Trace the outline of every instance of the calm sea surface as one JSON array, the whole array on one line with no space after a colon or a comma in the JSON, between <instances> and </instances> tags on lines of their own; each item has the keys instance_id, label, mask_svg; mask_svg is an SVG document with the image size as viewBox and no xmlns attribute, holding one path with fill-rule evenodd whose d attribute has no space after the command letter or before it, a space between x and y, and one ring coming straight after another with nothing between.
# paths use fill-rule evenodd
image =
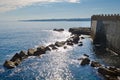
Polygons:
<instances>
[{"instance_id":1,"label":"calm sea surface","mask_svg":"<svg viewBox=\"0 0 120 80\"><path fill-rule=\"evenodd\" d=\"M59 41L66 40L69 36L70 38L70 34L67 30L71 27L90 27L90 22L45 22L22 22L12 21L10 22L0 22L0 80L103 80L101 76L98 74L96 70L89 66L81 66L79 61L77 59L81 57L85 53L89 55L91 60L97 60L92 48L92 41L91 39L87 37L87 38L82 40L84 45L81 47L75 45L72 47L68 46L68 48L67 49L63 49L63 47L59 48L60 49L54 51L48 52L40 57L42 58L34 57L30 57L22 62L20 65L15 68L10 70L8 69L6 69L2 66L5 60L9 60L14 54L21 51L22 50L27 50L27 49L36 47L40 45L48 45L57 41ZM63 28L66 30L63 32L56 32L52 30L55 28Z\"/></svg>"}]
</instances>

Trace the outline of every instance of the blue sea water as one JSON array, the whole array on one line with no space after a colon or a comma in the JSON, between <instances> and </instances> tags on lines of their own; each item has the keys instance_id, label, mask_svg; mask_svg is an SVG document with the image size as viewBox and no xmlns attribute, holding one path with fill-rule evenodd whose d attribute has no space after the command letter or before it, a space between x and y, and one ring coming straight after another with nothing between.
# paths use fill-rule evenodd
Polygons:
<instances>
[{"instance_id":1,"label":"blue sea water","mask_svg":"<svg viewBox=\"0 0 120 80\"><path fill-rule=\"evenodd\" d=\"M12 21L8 22L0 22L0 80L103 80L103 79L100 74L97 73L97 71L88 65L89 66L80 66L80 61L76 60L79 58L84 54L86 54L90 55L91 60L97 60L92 48L92 40L87 35L86 38L82 40L83 44L83 46L81 47L74 45L73 47L69 46L67 46L67 49L63 49L63 47L61 47L57 50L56 50L49 52L48 52L40 57L30 57L22 62L22 63L15 68L13 69L5 69L3 66L3 64L5 60L9 60L14 54L21 51L21 50L25 50L25 51L30 48L34 48L41 45L48 45L57 41L61 41L65 40L70 37L70 33L68 31L69 28L72 27L90 27L90 22L63 22L65 21L59 22L25 22ZM55 28L63 28L66 30L63 32L56 32L52 30Z\"/></svg>"}]
</instances>

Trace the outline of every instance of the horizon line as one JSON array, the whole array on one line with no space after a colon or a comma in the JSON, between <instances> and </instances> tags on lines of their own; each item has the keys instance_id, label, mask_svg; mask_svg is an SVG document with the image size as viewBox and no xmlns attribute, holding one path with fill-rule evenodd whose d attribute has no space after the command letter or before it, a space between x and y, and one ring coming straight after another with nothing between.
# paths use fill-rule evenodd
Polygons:
<instances>
[{"instance_id":1,"label":"horizon line","mask_svg":"<svg viewBox=\"0 0 120 80\"><path fill-rule=\"evenodd\" d=\"M34 22L39 21L37 22L42 21L91 21L91 18L64 18L56 19L52 18L50 19L34 19L22 20L17 20L20 21L29 22L33 21Z\"/></svg>"}]
</instances>

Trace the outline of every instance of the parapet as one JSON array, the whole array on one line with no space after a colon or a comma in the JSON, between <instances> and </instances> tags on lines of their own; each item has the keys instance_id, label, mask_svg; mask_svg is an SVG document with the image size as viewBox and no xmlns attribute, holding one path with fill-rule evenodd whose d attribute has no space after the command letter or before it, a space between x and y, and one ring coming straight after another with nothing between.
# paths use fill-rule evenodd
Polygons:
<instances>
[{"instance_id":1,"label":"parapet","mask_svg":"<svg viewBox=\"0 0 120 80\"><path fill-rule=\"evenodd\" d=\"M116 20L114 21L119 20L120 20L120 14L102 14L100 15L93 15L91 18L91 20Z\"/></svg>"}]
</instances>

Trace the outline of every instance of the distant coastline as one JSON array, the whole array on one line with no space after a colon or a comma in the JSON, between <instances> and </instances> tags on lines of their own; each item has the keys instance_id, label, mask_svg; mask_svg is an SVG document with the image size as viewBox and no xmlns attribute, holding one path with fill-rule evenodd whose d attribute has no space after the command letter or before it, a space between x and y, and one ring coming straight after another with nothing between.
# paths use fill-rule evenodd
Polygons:
<instances>
[{"instance_id":1,"label":"distant coastline","mask_svg":"<svg viewBox=\"0 0 120 80\"><path fill-rule=\"evenodd\" d=\"M91 18L72 18L68 19L37 19L25 20L19 20L17 21L28 22L42 22L55 21L91 21Z\"/></svg>"}]
</instances>

